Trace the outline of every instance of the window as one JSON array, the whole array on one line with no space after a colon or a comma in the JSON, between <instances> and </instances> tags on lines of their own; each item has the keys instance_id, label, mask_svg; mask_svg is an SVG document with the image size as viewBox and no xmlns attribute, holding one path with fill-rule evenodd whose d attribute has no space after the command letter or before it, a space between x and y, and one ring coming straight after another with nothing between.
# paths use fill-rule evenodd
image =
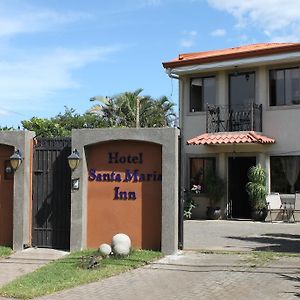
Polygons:
<instances>
[{"instance_id":1,"label":"window","mask_svg":"<svg viewBox=\"0 0 300 300\"><path fill-rule=\"evenodd\" d=\"M202 189L200 191L205 193L205 185L203 184L205 179L207 175L213 172L214 174L215 170L215 158L191 158L190 161L190 188L194 185L200 185Z\"/></svg>"},{"instance_id":2,"label":"window","mask_svg":"<svg viewBox=\"0 0 300 300\"><path fill-rule=\"evenodd\" d=\"M300 156L274 156L270 158L271 174L271 192L288 193L293 193L296 191L300 190Z\"/></svg>"},{"instance_id":3,"label":"window","mask_svg":"<svg viewBox=\"0 0 300 300\"><path fill-rule=\"evenodd\" d=\"M215 104L216 102L216 82L215 77L203 77L201 78L192 78L190 84L190 111L193 112L202 111L206 110L206 105L209 104Z\"/></svg>"},{"instance_id":4,"label":"window","mask_svg":"<svg viewBox=\"0 0 300 300\"><path fill-rule=\"evenodd\" d=\"M270 106L291 105L300 104L300 68L289 68L291 69L270 70Z\"/></svg>"}]
</instances>

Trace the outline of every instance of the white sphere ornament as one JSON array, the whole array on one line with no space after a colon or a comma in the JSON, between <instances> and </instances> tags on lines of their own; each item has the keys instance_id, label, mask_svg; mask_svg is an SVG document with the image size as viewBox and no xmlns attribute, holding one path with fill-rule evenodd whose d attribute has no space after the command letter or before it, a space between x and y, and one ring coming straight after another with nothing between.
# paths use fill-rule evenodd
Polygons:
<instances>
[{"instance_id":1,"label":"white sphere ornament","mask_svg":"<svg viewBox=\"0 0 300 300\"><path fill-rule=\"evenodd\" d=\"M99 250L100 254L102 257L106 257L109 256L112 251L112 249L110 245L103 243L105 244L101 244L99 247Z\"/></svg>"},{"instance_id":2,"label":"white sphere ornament","mask_svg":"<svg viewBox=\"0 0 300 300\"><path fill-rule=\"evenodd\" d=\"M113 248L114 254L114 255L119 256L125 256L129 255L130 251L130 249L127 245L120 243L119 244L115 244Z\"/></svg>"},{"instance_id":3,"label":"white sphere ornament","mask_svg":"<svg viewBox=\"0 0 300 300\"><path fill-rule=\"evenodd\" d=\"M112 239L112 247L114 250L115 245L120 244L124 245L128 248L130 249L131 247L131 241L128 235L127 235L123 233L119 233L115 235L114 235Z\"/></svg>"}]
</instances>

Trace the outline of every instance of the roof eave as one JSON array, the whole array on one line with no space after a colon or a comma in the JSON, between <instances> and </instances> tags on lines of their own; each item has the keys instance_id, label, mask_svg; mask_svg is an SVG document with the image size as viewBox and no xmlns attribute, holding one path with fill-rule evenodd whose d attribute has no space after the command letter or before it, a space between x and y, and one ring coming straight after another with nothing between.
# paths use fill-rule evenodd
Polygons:
<instances>
[{"instance_id":1,"label":"roof eave","mask_svg":"<svg viewBox=\"0 0 300 300\"><path fill-rule=\"evenodd\" d=\"M189 65L190 66L181 66L174 68L169 68L165 70L169 74L178 76L202 72L222 70L227 70L232 69L235 67L251 67L261 65L278 63L279 61L284 62L292 62L296 60L300 60L300 50L296 52L282 53L270 55L262 56L251 57L247 58L230 60L210 63Z\"/></svg>"},{"instance_id":2,"label":"roof eave","mask_svg":"<svg viewBox=\"0 0 300 300\"><path fill-rule=\"evenodd\" d=\"M264 56L274 54L278 54L283 53L300 51L300 44L295 44L297 45L293 45L281 47L267 49L251 50L239 53L235 53L219 55L208 57L191 59L166 62L162 63L164 68L174 68L183 66L187 66L197 64L202 64L207 63L224 61L236 59L251 58L249 57Z\"/></svg>"}]
</instances>

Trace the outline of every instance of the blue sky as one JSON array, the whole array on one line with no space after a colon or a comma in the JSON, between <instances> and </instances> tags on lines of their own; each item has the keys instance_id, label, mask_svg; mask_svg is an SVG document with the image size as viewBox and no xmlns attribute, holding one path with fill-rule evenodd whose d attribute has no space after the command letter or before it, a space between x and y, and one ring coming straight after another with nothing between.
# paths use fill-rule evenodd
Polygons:
<instances>
[{"instance_id":1,"label":"blue sky","mask_svg":"<svg viewBox=\"0 0 300 300\"><path fill-rule=\"evenodd\" d=\"M143 88L143 94L155 97L166 95L174 102L178 101L178 90L176 80L171 81L164 72L161 63L172 59L180 53L195 52L261 42L285 41L298 42L300 35L300 9L299 0L177 0L113 0L109 1L93 0L50 0L46 1L34 0L0 0L0 126L19 126L21 120L28 119L34 116L41 117L50 117L64 111L64 106L72 107L79 113L86 111L91 105L89 98L96 95L111 96L123 92Z\"/></svg>"}]
</instances>

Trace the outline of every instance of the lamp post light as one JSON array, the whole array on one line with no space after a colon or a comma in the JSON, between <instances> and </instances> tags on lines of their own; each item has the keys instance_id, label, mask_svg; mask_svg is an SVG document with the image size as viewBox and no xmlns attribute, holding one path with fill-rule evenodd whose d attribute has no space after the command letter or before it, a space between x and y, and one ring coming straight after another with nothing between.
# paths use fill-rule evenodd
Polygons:
<instances>
[{"instance_id":1,"label":"lamp post light","mask_svg":"<svg viewBox=\"0 0 300 300\"><path fill-rule=\"evenodd\" d=\"M16 149L13 154L13 155L10 156L10 164L14 172L18 169L21 164L23 160L21 152L19 149Z\"/></svg>"},{"instance_id":2,"label":"lamp post light","mask_svg":"<svg viewBox=\"0 0 300 300\"><path fill-rule=\"evenodd\" d=\"M76 149L74 149L71 154L71 155L68 156L68 161L70 169L73 171L78 167L80 159L79 151Z\"/></svg>"}]
</instances>

